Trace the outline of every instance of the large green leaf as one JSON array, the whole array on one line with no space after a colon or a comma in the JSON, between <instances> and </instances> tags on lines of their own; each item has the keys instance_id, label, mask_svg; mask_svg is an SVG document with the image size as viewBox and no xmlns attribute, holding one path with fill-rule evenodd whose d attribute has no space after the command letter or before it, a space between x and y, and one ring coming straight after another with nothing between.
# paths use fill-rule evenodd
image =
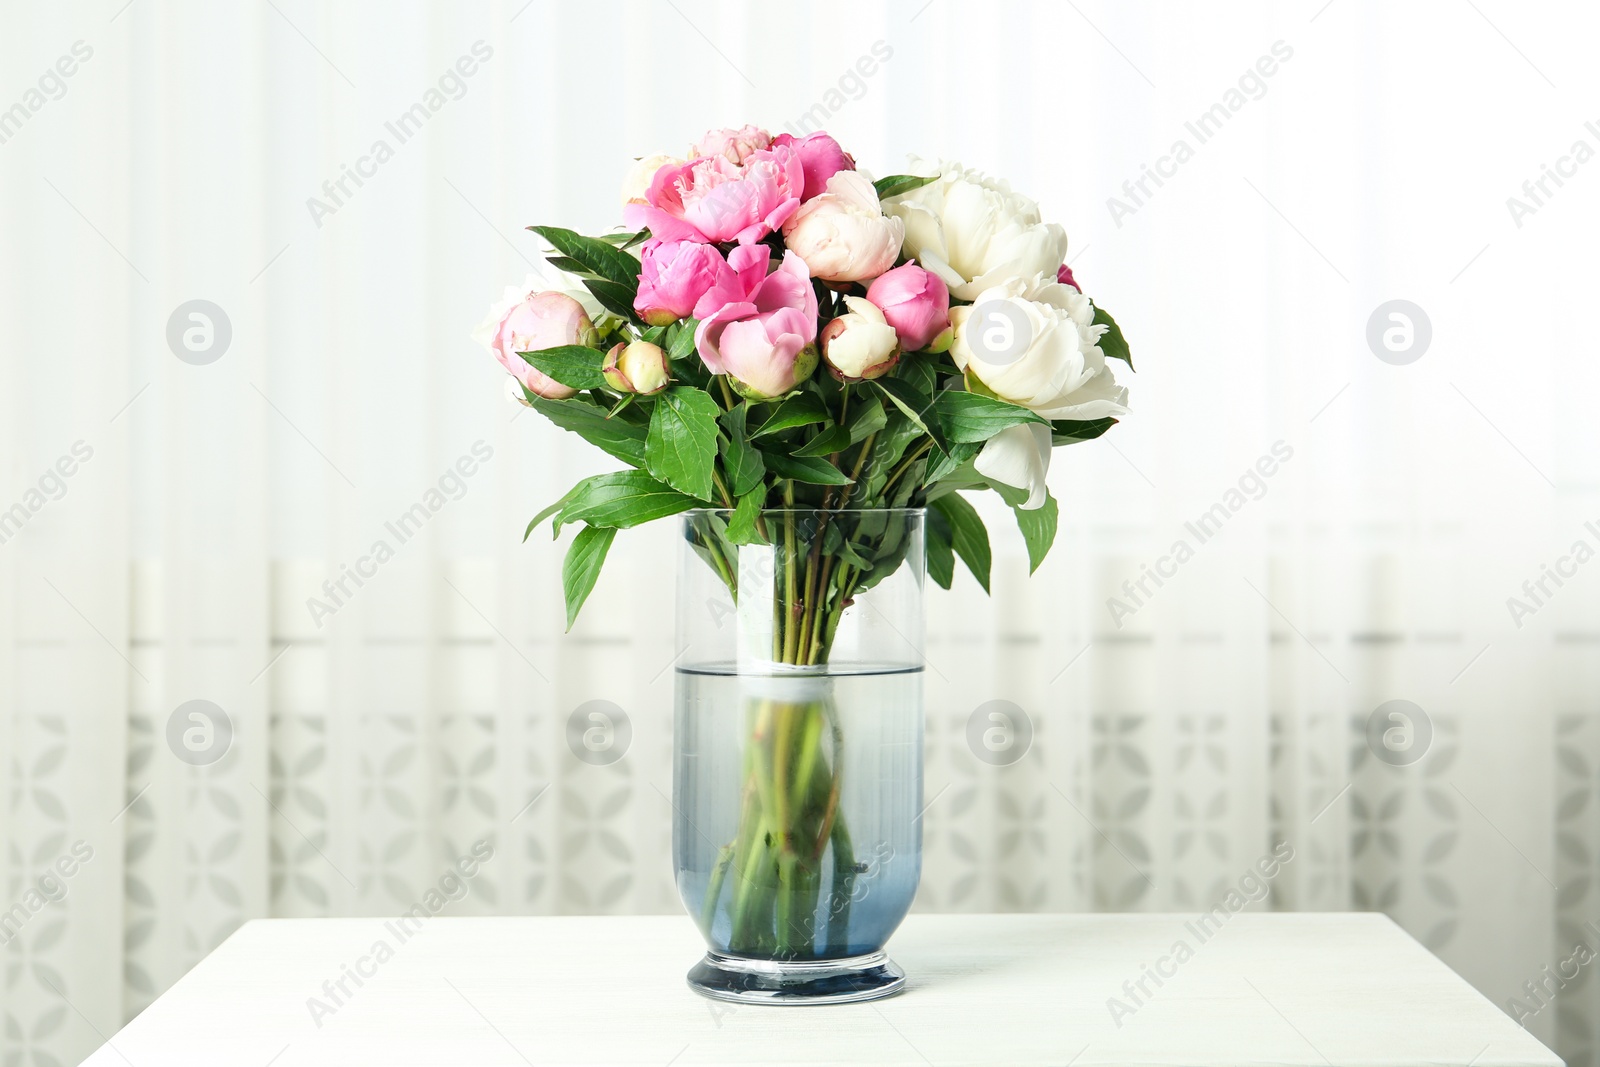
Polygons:
<instances>
[{"instance_id":1,"label":"large green leaf","mask_svg":"<svg viewBox=\"0 0 1600 1067\"><path fill-rule=\"evenodd\" d=\"M852 480L829 463L821 458L798 457L776 452L764 452L764 460L767 470L778 477L818 485L847 485Z\"/></svg>"},{"instance_id":2,"label":"large green leaf","mask_svg":"<svg viewBox=\"0 0 1600 1067\"><path fill-rule=\"evenodd\" d=\"M1113 318L1102 308L1095 306L1094 311L1093 323L1106 325L1108 329L1099 340L1098 345L1106 357L1120 359L1126 362L1131 370L1133 368L1130 349L1120 328Z\"/></svg>"},{"instance_id":3,"label":"large green leaf","mask_svg":"<svg viewBox=\"0 0 1600 1067\"><path fill-rule=\"evenodd\" d=\"M914 190L939 179L937 175L927 177L901 174L888 176L878 179L874 183L874 187L880 200Z\"/></svg>"},{"instance_id":4,"label":"large green leaf","mask_svg":"<svg viewBox=\"0 0 1600 1067\"><path fill-rule=\"evenodd\" d=\"M927 513L925 528L925 557L927 574L941 587L947 590L952 587L954 568L954 559L951 528L948 520L940 510L931 506Z\"/></svg>"},{"instance_id":5,"label":"large green leaf","mask_svg":"<svg viewBox=\"0 0 1600 1067\"><path fill-rule=\"evenodd\" d=\"M821 398L810 392L800 392L780 402L770 416L750 434L752 439L769 435L787 429L829 421L831 416Z\"/></svg>"},{"instance_id":6,"label":"large green leaf","mask_svg":"<svg viewBox=\"0 0 1600 1067\"><path fill-rule=\"evenodd\" d=\"M749 443L746 430L748 405L741 403L722 414L718 419L727 432L718 439L723 465L729 481L729 490L737 497L744 497L762 483L765 473L761 453Z\"/></svg>"},{"instance_id":7,"label":"large green leaf","mask_svg":"<svg viewBox=\"0 0 1600 1067\"><path fill-rule=\"evenodd\" d=\"M646 466L650 473L673 488L703 500L714 500L713 470L717 451L719 406L707 393L694 387L671 387L656 397L647 434L645 449Z\"/></svg>"},{"instance_id":8,"label":"large green leaf","mask_svg":"<svg viewBox=\"0 0 1600 1067\"><path fill-rule=\"evenodd\" d=\"M562 570L562 579L566 608L566 629L570 630L583 604L593 589L616 533L616 529L586 526L575 537L565 557Z\"/></svg>"},{"instance_id":9,"label":"large green leaf","mask_svg":"<svg viewBox=\"0 0 1600 1067\"><path fill-rule=\"evenodd\" d=\"M882 403L877 396L867 393L851 396L846 425L849 433L849 444L855 444L860 442L870 435L884 429L887 423L887 414Z\"/></svg>"},{"instance_id":10,"label":"large green leaf","mask_svg":"<svg viewBox=\"0 0 1600 1067\"><path fill-rule=\"evenodd\" d=\"M925 483L930 485L959 473L963 474L971 469L970 463L979 454L983 446L975 443L950 444L948 452L933 455L929 466L924 476Z\"/></svg>"},{"instance_id":11,"label":"large green leaf","mask_svg":"<svg viewBox=\"0 0 1600 1067\"><path fill-rule=\"evenodd\" d=\"M1043 417L1023 407L974 393L955 390L944 390L935 397L933 406L939 421L951 443L982 443L1007 427L1027 423L1048 423Z\"/></svg>"},{"instance_id":12,"label":"large green leaf","mask_svg":"<svg viewBox=\"0 0 1600 1067\"><path fill-rule=\"evenodd\" d=\"M764 488L750 492L740 497L728 522L727 537L730 543L736 545L757 544L762 543L758 523L766 494Z\"/></svg>"},{"instance_id":13,"label":"large green leaf","mask_svg":"<svg viewBox=\"0 0 1600 1067\"><path fill-rule=\"evenodd\" d=\"M640 263L634 256L605 241L589 238L563 228L546 226L530 226L529 229L543 237L562 255L581 264L584 268L596 275L616 283L629 290L630 295L637 290Z\"/></svg>"},{"instance_id":14,"label":"large green leaf","mask_svg":"<svg viewBox=\"0 0 1600 1067\"><path fill-rule=\"evenodd\" d=\"M607 279L583 278L583 284L607 310L624 319L631 320L635 315L633 304L635 290Z\"/></svg>"},{"instance_id":15,"label":"large green leaf","mask_svg":"<svg viewBox=\"0 0 1600 1067\"><path fill-rule=\"evenodd\" d=\"M885 393L899 410L933 439L935 445L942 451L948 451L948 441L938 419L933 413L935 400L907 381L899 378L886 377L874 380L874 384Z\"/></svg>"},{"instance_id":16,"label":"large green leaf","mask_svg":"<svg viewBox=\"0 0 1600 1067\"><path fill-rule=\"evenodd\" d=\"M687 358L696 352L695 337L699 321L691 317L673 324L669 327L665 349L670 360L679 360Z\"/></svg>"},{"instance_id":17,"label":"large green leaf","mask_svg":"<svg viewBox=\"0 0 1600 1067\"><path fill-rule=\"evenodd\" d=\"M987 530L975 508L961 495L953 493L931 502L930 507L937 510L949 524L952 547L985 591L989 593L992 555Z\"/></svg>"},{"instance_id":18,"label":"large green leaf","mask_svg":"<svg viewBox=\"0 0 1600 1067\"><path fill-rule=\"evenodd\" d=\"M605 354L596 349L583 346L571 345L520 353L521 357L533 367L563 385L576 389L589 389L600 388L605 384L601 368L604 364Z\"/></svg>"},{"instance_id":19,"label":"large green leaf","mask_svg":"<svg viewBox=\"0 0 1600 1067\"><path fill-rule=\"evenodd\" d=\"M850 444L851 433L845 426L831 425L823 429L809 441L793 451L792 455L801 457L828 456L840 451Z\"/></svg>"},{"instance_id":20,"label":"large green leaf","mask_svg":"<svg viewBox=\"0 0 1600 1067\"><path fill-rule=\"evenodd\" d=\"M644 426L621 418L608 418L605 412L584 399L553 400L537 397L532 400L534 409L561 428L574 432L611 455L633 466L644 468L646 431Z\"/></svg>"},{"instance_id":21,"label":"large green leaf","mask_svg":"<svg viewBox=\"0 0 1600 1067\"><path fill-rule=\"evenodd\" d=\"M1052 443L1058 445L1094 439L1102 435L1112 426L1116 425L1118 420L1108 417L1103 419L1082 421L1066 420L1056 420L1052 422Z\"/></svg>"},{"instance_id":22,"label":"large green leaf","mask_svg":"<svg viewBox=\"0 0 1600 1067\"><path fill-rule=\"evenodd\" d=\"M1044 503L1039 509L1025 510L1019 507L1013 508L1017 523L1026 544L1030 562L1030 574L1035 572L1046 556L1052 545L1057 532L1059 511L1056 499L1048 494Z\"/></svg>"},{"instance_id":23,"label":"large green leaf","mask_svg":"<svg viewBox=\"0 0 1600 1067\"><path fill-rule=\"evenodd\" d=\"M592 476L579 483L556 521L562 523L585 522L592 526L627 528L701 506L701 502L661 483L641 469Z\"/></svg>"},{"instance_id":24,"label":"large green leaf","mask_svg":"<svg viewBox=\"0 0 1600 1067\"><path fill-rule=\"evenodd\" d=\"M527 525L523 539L525 543L535 528L546 519L560 511L577 489L573 489L535 515Z\"/></svg>"}]
</instances>

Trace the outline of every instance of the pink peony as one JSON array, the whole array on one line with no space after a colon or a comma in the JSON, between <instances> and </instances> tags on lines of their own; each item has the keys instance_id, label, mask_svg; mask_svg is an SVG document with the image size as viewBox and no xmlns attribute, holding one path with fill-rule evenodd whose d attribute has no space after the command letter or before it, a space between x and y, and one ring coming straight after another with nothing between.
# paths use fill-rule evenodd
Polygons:
<instances>
[{"instance_id":1,"label":"pink peony","mask_svg":"<svg viewBox=\"0 0 1600 1067\"><path fill-rule=\"evenodd\" d=\"M1071 269L1068 265L1063 264L1058 268L1057 275L1057 281L1059 283L1071 286L1081 292L1081 288L1076 282Z\"/></svg>"},{"instance_id":2,"label":"pink peony","mask_svg":"<svg viewBox=\"0 0 1600 1067\"><path fill-rule=\"evenodd\" d=\"M556 291L536 292L531 275L522 288L508 287L504 298L492 308L488 317L474 333L474 337L489 348L501 365L532 393L550 399L566 399L578 391L554 380L529 364L518 353L570 345L590 345L595 341L596 331L584 307L571 296Z\"/></svg>"},{"instance_id":3,"label":"pink peony","mask_svg":"<svg viewBox=\"0 0 1600 1067\"><path fill-rule=\"evenodd\" d=\"M946 283L937 275L927 271L917 264L909 262L883 274L871 283L866 294L867 300L879 308L900 339L903 348L907 351L923 350L949 326L949 292Z\"/></svg>"},{"instance_id":4,"label":"pink peony","mask_svg":"<svg viewBox=\"0 0 1600 1067\"><path fill-rule=\"evenodd\" d=\"M798 139L787 133L778 135L772 142L774 146L790 146L799 154L805 177L802 199L808 200L824 192L829 178L841 170L855 170L855 160L830 136L820 131Z\"/></svg>"},{"instance_id":5,"label":"pink peony","mask_svg":"<svg viewBox=\"0 0 1600 1067\"><path fill-rule=\"evenodd\" d=\"M747 125L740 128L725 128L708 132L690 148L689 157L722 156L735 165L742 165L753 152L767 149L773 140L768 132L753 125Z\"/></svg>"},{"instance_id":6,"label":"pink peony","mask_svg":"<svg viewBox=\"0 0 1600 1067\"><path fill-rule=\"evenodd\" d=\"M702 297L694 312L701 321L696 333L696 345L705 364L713 373L731 375L746 396L773 397L788 393L815 371L818 304L805 263L793 252L786 252L780 266L768 275L770 249L764 243L736 248L728 256L729 271Z\"/></svg>"},{"instance_id":7,"label":"pink peony","mask_svg":"<svg viewBox=\"0 0 1600 1067\"><path fill-rule=\"evenodd\" d=\"M648 324L659 326L690 316L698 301L720 276L730 272L720 252L712 245L689 241L665 241L653 239L646 242L641 251L640 285L633 307Z\"/></svg>"},{"instance_id":8,"label":"pink peony","mask_svg":"<svg viewBox=\"0 0 1600 1067\"><path fill-rule=\"evenodd\" d=\"M750 153L741 167L722 155L702 156L679 167L663 166L653 177L644 203L625 204L622 212L626 224L632 228L649 227L653 237L663 241L695 241L705 243L733 241L748 245L779 229L798 208L806 180L800 156L793 147L779 146Z\"/></svg>"}]
</instances>

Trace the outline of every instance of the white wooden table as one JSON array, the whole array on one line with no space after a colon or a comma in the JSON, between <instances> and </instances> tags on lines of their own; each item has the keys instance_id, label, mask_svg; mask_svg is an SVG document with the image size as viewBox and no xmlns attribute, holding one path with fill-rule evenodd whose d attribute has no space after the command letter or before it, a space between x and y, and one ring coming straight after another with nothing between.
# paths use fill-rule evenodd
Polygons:
<instances>
[{"instance_id":1,"label":"white wooden table","mask_svg":"<svg viewBox=\"0 0 1600 1067\"><path fill-rule=\"evenodd\" d=\"M801 1008L738 1006L701 999L686 988L683 975L703 950L696 929L685 917L433 918L403 944L383 919L271 920L249 922L88 1060L95 1067L256 1067L573 1064L596 1065L798 1064L1215 1065L1558 1067L1561 1061L1384 916L1362 914L1239 914L1202 944L1184 915L913 916L889 946L910 977L904 995L872 1004ZM1180 939L1194 951L1181 965L1167 955ZM1114 996L1133 1011L1114 1019L1107 1002ZM394 953L382 963L369 955L380 940ZM324 1007L315 1020L308 1001L315 996ZM1144 975L1159 963L1162 985Z\"/></svg>"}]
</instances>

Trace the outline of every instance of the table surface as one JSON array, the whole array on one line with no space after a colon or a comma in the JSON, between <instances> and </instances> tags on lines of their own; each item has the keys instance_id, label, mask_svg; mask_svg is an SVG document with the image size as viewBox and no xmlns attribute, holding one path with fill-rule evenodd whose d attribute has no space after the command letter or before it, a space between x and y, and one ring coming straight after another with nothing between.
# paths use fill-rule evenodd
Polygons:
<instances>
[{"instance_id":1,"label":"table surface","mask_svg":"<svg viewBox=\"0 0 1600 1067\"><path fill-rule=\"evenodd\" d=\"M794 1008L733 1005L703 999L686 988L684 974L704 950L693 924L682 916L431 918L403 942L392 919L265 920L249 922L85 1062L96 1067L216 1065L562 1065L845 1064L1167 1065L1237 1067L1244 1065L1558 1067L1562 1061L1381 914L1240 914L1208 932L1187 915L916 915L907 920L889 947L910 976L905 994L871 1004Z\"/></svg>"}]
</instances>

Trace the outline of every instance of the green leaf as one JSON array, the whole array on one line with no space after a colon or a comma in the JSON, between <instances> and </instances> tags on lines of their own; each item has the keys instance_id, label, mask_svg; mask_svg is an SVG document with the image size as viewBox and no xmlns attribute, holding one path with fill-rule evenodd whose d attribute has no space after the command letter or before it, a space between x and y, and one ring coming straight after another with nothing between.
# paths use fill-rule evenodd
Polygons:
<instances>
[{"instance_id":1,"label":"green leaf","mask_svg":"<svg viewBox=\"0 0 1600 1067\"><path fill-rule=\"evenodd\" d=\"M1102 435L1112 426L1116 425L1118 420L1108 417L1103 419L1083 421L1059 420L1052 421L1052 443L1058 445L1094 439Z\"/></svg>"},{"instance_id":2,"label":"green leaf","mask_svg":"<svg viewBox=\"0 0 1600 1067\"><path fill-rule=\"evenodd\" d=\"M953 493L933 501L930 506L944 516L950 527L952 548L987 593L990 589L991 551L987 530L981 518L971 503L958 494Z\"/></svg>"},{"instance_id":3,"label":"green leaf","mask_svg":"<svg viewBox=\"0 0 1600 1067\"><path fill-rule=\"evenodd\" d=\"M576 389L590 389L603 387L605 383L601 370L606 354L585 346L569 345L518 354L536 369L563 385Z\"/></svg>"},{"instance_id":4,"label":"green leaf","mask_svg":"<svg viewBox=\"0 0 1600 1067\"><path fill-rule=\"evenodd\" d=\"M825 428L809 441L791 454L802 457L827 456L842 450L850 444L850 431L843 426L833 425Z\"/></svg>"},{"instance_id":5,"label":"green leaf","mask_svg":"<svg viewBox=\"0 0 1600 1067\"><path fill-rule=\"evenodd\" d=\"M931 358L901 359L892 376L910 384L926 397L931 398L937 389L937 357Z\"/></svg>"},{"instance_id":6,"label":"green leaf","mask_svg":"<svg viewBox=\"0 0 1600 1067\"><path fill-rule=\"evenodd\" d=\"M644 240L648 234L647 229L633 232L612 233L599 235L596 239L620 248L625 248Z\"/></svg>"},{"instance_id":7,"label":"green leaf","mask_svg":"<svg viewBox=\"0 0 1600 1067\"><path fill-rule=\"evenodd\" d=\"M927 573L939 586L947 590L952 587L954 568L954 559L951 528L948 519L936 508L930 508L926 514L925 537L925 557Z\"/></svg>"},{"instance_id":8,"label":"green leaf","mask_svg":"<svg viewBox=\"0 0 1600 1067\"><path fill-rule=\"evenodd\" d=\"M932 461L924 476L926 484L930 485L961 471L982 450L982 445L974 443L951 444L949 451L932 457Z\"/></svg>"},{"instance_id":9,"label":"green leaf","mask_svg":"<svg viewBox=\"0 0 1600 1067\"><path fill-rule=\"evenodd\" d=\"M727 536L730 543L737 545L760 544L763 540L759 532L758 523L766 494L764 487L740 496L728 523Z\"/></svg>"},{"instance_id":10,"label":"green leaf","mask_svg":"<svg viewBox=\"0 0 1600 1067\"><path fill-rule=\"evenodd\" d=\"M880 200L908 192L926 185L938 179L938 175L926 177L901 174L903 175L893 175L878 179L874 183L874 187Z\"/></svg>"},{"instance_id":11,"label":"green leaf","mask_svg":"<svg viewBox=\"0 0 1600 1067\"><path fill-rule=\"evenodd\" d=\"M951 443L982 443L1010 426L1028 423L1048 423L1043 417L1023 407L974 393L955 390L944 390L937 395L933 405L939 421Z\"/></svg>"},{"instance_id":12,"label":"green leaf","mask_svg":"<svg viewBox=\"0 0 1600 1067\"><path fill-rule=\"evenodd\" d=\"M635 314L633 304L635 290L606 279L584 278L582 283L595 297L598 302L609 311L627 320L632 320Z\"/></svg>"},{"instance_id":13,"label":"green leaf","mask_svg":"<svg viewBox=\"0 0 1600 1067\"><path fill-rule=\"evenodd\" d=\"M1045 558L1053 543L1057 532L1059 509L1055 498L1047 494L1044 504L1038 509L1024 510L1019 507L1013 508L1017 523L1026 543L1030 564L1030 574L1034 573Z\"/></svg>"},{"instance_id":14,"label":"green leaf","mask_svg":"<svg viewBox=\"0 0 1600 1067\"><path fill-rule=\"evenodd\" d=\"M638 259L608 242L583 236L564 228L544 226L527 227L542 237L564 256L576 261L593 274L616 283L629 291L629 306L636 291L641 268Z\"/></svg>"},{"instance_id":15,"label":"green leaf","mask_svg":"<svg viewBox=\"0 0 1600 1067\"><path fill-rule=\"evenodd\" d=\"M787 429L830 421L831 417L823 401L811 392L800 392L780 402L772 414L750 435L752 439L763 437Z\"/></svg>"},{"instance_id":16,"label":"green leaf","mask_svg":"<svg viewBox=\"0 0 1600 1067\"><path fill-rule=\"evenodd\" d=\"M851 398L847 424L850 445L858 443L870 435L884 429L887 424L887 414L882 403L877 396L870 394L862 394Z\"/></svg>"},{"instance_id":17,"label":"green leaf","mask_svg":"<svg viewBox=\"0 0 1600 1067\"><path fill-rule=\"evenodd\" d=\"M765 474L761 453L749 443L746 431L748 405L741 403L722 414L718 419L727 432L718 441L724 469L729 479L729 490L737 497L743 497L762 484Z\"/></svg>"},{"instance_id":18,"label":"green leaf","mask_svg":"<svg viewBox=\"0 0 1600 1067\"><path fill-rule=\"evenodd\" d=\"M765 452L764 459L767 470L778 477L818 485L847 485L852 481L829 462L818 458L789 456L779 453Z\"/></svg>"},{"instance_id":19,"label":"green leaf","mask_svg":"<svg viewBox=\"0 0 1600 1067\"><path fill-rule=\"evenodd\" d=\"M645 426L619 418L608 418L605 412L586 400L576 398L558 401L536 396L532 402L535 410L563 429L574 432L609 454L635 467L645 467Z\"/></svg>"},{"instance_id":20,"label":"green leaf","mask_svg":"<svg viewBox=\"0 0 1600 1067\"><path fill-rule=\"evenodd\" d=\"M717 451L719 407L707 393L695 388L678 386L670 388L656 397L645 444L646 467L652 475L673 488L703 500L714 500L713 470Z\"/></svg>"},{"instance_id":21,"label":"green leaf","mask_svg":"<svg viewBox=\"0 0 1600 1067\"><path fill-rule=\"evenodd\" d=\"M696 353L695 336L699 321L691 317L680 321L669 327L667 343L665 349L670 360L682 360Z\"/></svg>"},{"instance_id":22,"label":"green leaf","mask_svg":"<svg viewBox=\"0 0 1600 1067\"><path fill-rule=\"evenodd\" d=\"M579 482L557 520L562 523L585 522L592 526L627 528L701 506L700 501L671 489L640 469L593 476Z\"/></svg>"},{"instance_id":23,"label":"green leaf","mask_svg":"<svg viewBox=\"0 0 1600 1067\"><path fill-rule=\"evenodd\" d=\"M948 451L948 443L938 419L930 415L935 401L906 381L898 378L885 377L873 381L909 419L930 436L941 451Z\"/></svg>"},{"instance_id":24,"label":"green leaf","mask_svg":"<svg viewBox=\"0 0 1600 1067\"><path fill-rule=\"evenodd\" d=\"M1094 311L1093 324L1102 324L1109 327L1097 343L1106 357L1120 359L1126 362L1131 370L1133 368L1130 349L1120 328L1113 318L1102 308L1095 306Z\"/></svg>"},{"instance_id":25,"label":"green leaf","mask_svg":"<svg viewBox=\"0 0 1600 1067\"><path fill-rule=\"evenodd\" d=\"M575 537L565 557L562 570L562 579L567 619L566 627L569 632L583 604L593 589L616 533L616 529L586 526Z\"/></svg>"},{"instance_id":26,"label":"green leaf","mask_svg":"<svg viewBox=\"0 0 1600 1067\"><path fill-rule=\"evenodd\" d=\"M561 255L547 254L545 258L547 262L561 270L577 276L594 275L582 262Z\"/></svg>"},{"instance_id":27,"label":"green leaf","mask_svg":"<svg viewBox=\"0 0 1600 1067\"><path fill-rule=\"evenodd\" d=\"M542 510L528 523L522 540L525 543L535 528L546 519L560 511L577 489L575 488Z\"/></svg>"}]
</instances>

